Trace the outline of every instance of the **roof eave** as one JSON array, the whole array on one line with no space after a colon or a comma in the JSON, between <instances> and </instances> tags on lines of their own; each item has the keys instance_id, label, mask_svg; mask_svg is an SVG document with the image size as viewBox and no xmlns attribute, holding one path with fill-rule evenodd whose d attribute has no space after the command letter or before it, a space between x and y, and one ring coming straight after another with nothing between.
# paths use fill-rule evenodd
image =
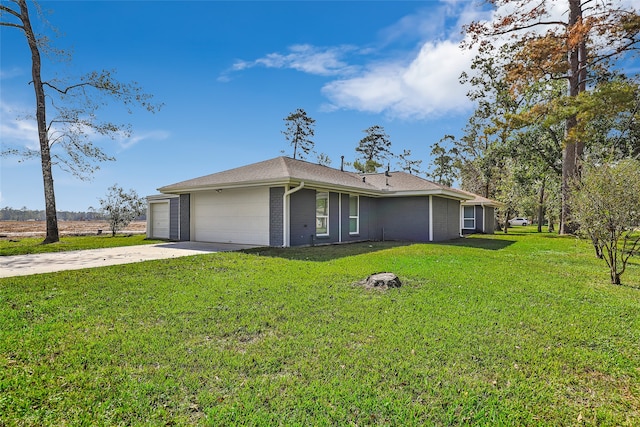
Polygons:
<instances>
[{"instance_id":1,"label":"roof eave","mask_svg":"<svg viewBox=\"0 0 640 427\"><path fill-rule=\"evenodd\" d=\"M197 191L207 191L248 187L271 186L299 184L301 182L305 182L305 187L320 189L337 192L354 193L376 197L392 197L425 196L434 195L463 201L467 201L473 199L473 197L459 192L445 189L417 190L400 190L396 191L384 189L370 188L364 188L353 185L334 184L325 182L292 177L285 179L281 178L268 180L261 180L227 183L200 185L202 186L168 186L157 188L163 194L182 194Z\"/></svg>"},{"instance_id":2,"label":"roof eave","mask_svg":"<svg viewBox=\"0 0 640 427\"><path fill-rule=\"evenodd\" d=\"M396 197L419 196L437 196L454 199L462 201L472 199L472 197L457 192L444 189L432 189L430 190L412 190L384 191L383 189L383 194L390 197Z\"/></svg>"},{"instance_id":3,"label":"roof eave","mask_svg":"<svg viewBox=\"0 0 640 427\"><path fill-rule=\"evenodd\" d=\"M213 184L184 186L167 186L158 188L157 190L165 194L182 194L197 191L205 191L223 189L230 189L246 187L268 186L279 185L286 185L291 183L291 180L284 180L281 178L270 180L249 181L226 183Z\"/></svg>"},{"instance_id":4,"label":"roof eave","mask_svg":"<svg viewBox=\"0 0 640 427\"><path fill-rule=\"evenodd\" d=\"M362 194L380 195L382 191L375 189L368 189L355 186L332 184L320 181L316 181L304 179L292 178L288 179L266 180L244 182L217 184L210 184L199 186L182 186L178 187L168 186L156 189L163 194L182 194L197 191L206 191L224 189L231 189L247 187L272 186L299 184L301 182L305 182L305 187L310 187L324 189L339 192L356 192Z\"/></svg>"},{"instance_id":5,"label":"roof eave","mask_svg":"<svg viewBox=\"0 0 640 427\"><path fill-rule=\"evenodd\" d=\"M494 201L483 201L475 202L472 200L468 200L462 203L462 204L467 206L472 205L486 206L487 207L499 208L504 206L504 204L500 202Z\"/></svg>"}]
</instances>

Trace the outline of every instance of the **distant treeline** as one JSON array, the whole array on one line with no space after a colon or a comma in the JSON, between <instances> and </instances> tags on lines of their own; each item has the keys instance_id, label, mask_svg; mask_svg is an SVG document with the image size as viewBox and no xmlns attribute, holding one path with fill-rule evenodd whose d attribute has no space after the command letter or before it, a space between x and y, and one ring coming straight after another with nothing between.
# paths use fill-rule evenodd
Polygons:
<instances>
[{"instance_id":1,"label":"distant treeline","mask_svg":"<svg viewBox=\"0 0 640 427\"><path fill-rule=\"evenodd\" d=\"M21 209L16 209L8 207L5 207L0 210L0 220L7 221L12 221L45 220L45 210L31 210L24 207ZM57 211L57 216L58 220L67 221L100 220L104 220L105 216L99 211L78 212L68 211ZM147 218L144 215L137 219L143 220Z\"/></svg>"}]
</instances>

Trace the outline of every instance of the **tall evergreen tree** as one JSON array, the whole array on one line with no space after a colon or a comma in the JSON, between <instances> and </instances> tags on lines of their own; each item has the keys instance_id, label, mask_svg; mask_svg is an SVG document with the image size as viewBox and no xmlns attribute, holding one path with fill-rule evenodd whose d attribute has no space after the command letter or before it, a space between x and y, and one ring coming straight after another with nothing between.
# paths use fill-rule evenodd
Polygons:
<instances>
[{"instance_id":1,"label":"tall evergreen tree","mask_svg":"<svg viewBox=\"0 0 640 427\"><path fill-rule=\"evenodd\" d=\"M360 153L361 159L354 162L354 166L358 171L369 173L374 172L383 165L384 161L389 159L392 155L391 150L391 142L383 127L379 125L374 125L364 130L366 136L362 138L356 148L356 152Z\"/></svg>"},{"instance_id":2,"label":"tall evergreen tree","mask_svg":"<svg viewBox=\"0 0 640 427\"><path fill-rule=\"evenodd\" d=\"M422 163L422 160L416 160L411 158L411 150L404 149L402 154L399 154L398 157L399 160L398 165L404 171L410 173L408 174L413 174L417 175L421 173L420 167Z\"/></svg>"},{"instance_id":3,"label":"tall evergreen tree","mask_svg":"<svg viewBox=\"0 0 640 427\"><path fill-rule=\"evenodd\" d=\"M300 108L298 108L283 119L286 123L286 130L281 132L285 135L285 139L294 147L293 154L293 159L299 158L304 160L306 157L314 147L315 143L311 138L315 135L315 120L307 115L306 111Z\"/></svg>"},{"instance_id":4,"label":"tall evergreen tree","mask_svg":"<svg viewBox=\"0 0 640 427\"><path fill-rule=\"evenodd\" d=\"M427 176L439 184L451 187L456 176L456 166L458 163L456 159L458 154L456 147L449 149L446 145L446 141L454 141L455 138L451 135L445 135L440 141L432 145L431 156L432 160L431 165L432 166L427 174Z\"/></svg>"}]
</instances>

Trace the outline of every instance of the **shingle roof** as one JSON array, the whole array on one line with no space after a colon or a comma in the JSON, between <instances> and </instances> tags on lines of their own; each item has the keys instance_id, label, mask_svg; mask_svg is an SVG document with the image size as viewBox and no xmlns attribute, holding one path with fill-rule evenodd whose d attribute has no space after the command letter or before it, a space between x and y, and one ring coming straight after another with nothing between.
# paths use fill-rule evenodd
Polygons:
<instances>
[{"instance_id":1,"label":"shingle roof","mask_svg":"<svg viewBox=\"0 0 640 427\"><path fill-rule=\"evenodd\" d=\"M439 194L466 200L476 195L440 185L419 177L402 172L363 174L345 171L287 157L278 157L272 159L224 171L180 182L162 187L157 190L163 193L181 193L196 190L212 189L271 184L295 184L304 181L306 186L327 187L355 191L375 195L400 195L408 193Z\"/></svg>"},{"instance_id":2,"label":"shingle roof","mask_svg":"<svg viewBox=\"0 0 640 427\"><path fill-rule=\"evenodd\" d=\"M414 175L403 172L393 171L395 172L368 174L362 174L361 176L365 177L366 181L378 188L387 191L413 191L436 190L453 190L451 188L441 185L435 183Z\"/></svg>"},{"instance_id":3,"label":"shingle roof","mask_svg":"<svg viewBox=\"0 0 640 427\"><path fill-rule=\"evenodd\" d=\"M236 186L277 183L289 183L303 181L310 183L345 187L367 191L377 191L375 187L365 182L355 173L342 171L328 167L286 157L279 157L272 159L228 170L184 181L159 188L158 190L164 193L171 192L183 192L189 190Z\"/></svg>"},{"instance_id":4,"label":"shingle roof","mask_svg":"<svg viewBox=\"0 0 640 427\"><path fill-rule=\"evenodd\" d=\"M464 204L469 205L485 205L491 207L499 207L503 206L503 203L490 199L484 197L464 190L457 190L459 191L473 197L473 199L464 201Z\"/></svg>"}]
</instances>

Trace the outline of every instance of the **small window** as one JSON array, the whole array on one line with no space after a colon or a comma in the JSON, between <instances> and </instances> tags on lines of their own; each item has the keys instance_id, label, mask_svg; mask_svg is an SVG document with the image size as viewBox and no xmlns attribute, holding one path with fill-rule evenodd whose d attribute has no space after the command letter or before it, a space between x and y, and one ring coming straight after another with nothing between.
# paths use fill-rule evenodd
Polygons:
<instances>
[{"instance_id":1,"label":"small window","mask_svg":"<svg viewBox=\"0 0 640 427\"><path fill-rule=\"evenodd\" d=\"M328 212L329 212L329 192L317 192L316 195L316 235L321 236L325 236L329 234Z\"/></svg>"},{"instance_id":2,"label":"small window","mask_svg":"<svg viewBox=\"0 0 640 427\"><path fill-rule=\"evenodd\" d=\"M359 233L359 196L353 196L349 195L349 233L354 235Z\"/></svg>"},{"instance_id":3,"label":"small window","mask_svg":"<svg viewBox=\"0 0 640 427\"><path fill-rule=\"evenodd\" d=\"M473 206L464 206L463 209L463 228L466 229L475 229L475 207Z\"/></svg>"}]
</instances>

